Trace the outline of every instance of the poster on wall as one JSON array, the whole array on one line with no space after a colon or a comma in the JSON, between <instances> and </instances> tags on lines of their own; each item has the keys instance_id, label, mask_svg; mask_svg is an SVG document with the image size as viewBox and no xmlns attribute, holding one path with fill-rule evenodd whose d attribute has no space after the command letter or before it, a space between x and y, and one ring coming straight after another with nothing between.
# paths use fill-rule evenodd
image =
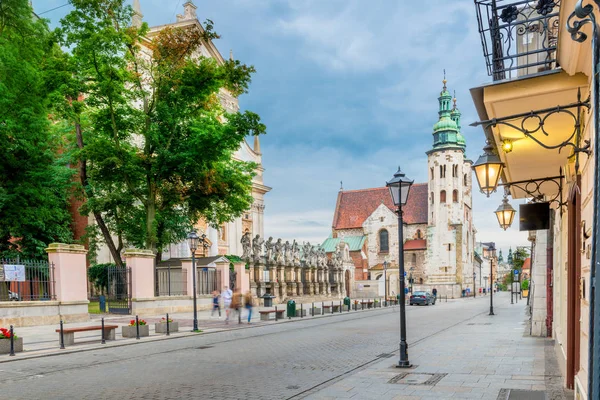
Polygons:
<instances>
[{"instance_id":1,"label":"poster on wall","mask_svg":"<svg viewBox=\"0 0 600 400\"><path fill-rule=\"evenodd\" d=\"M25 281L25 265L14 265L4 264L4 281L23 282Z\"/></svg>"},{"instance_id":2,"label":"poster on wall","mask_svg":"<svg viewBox=\"0 0 600 400\"><path fill-rule=\"evenodd\" d=\"M4 265L0 264L0 282L1 282L5 281L4 272Z\"/></svg>"}]
</instances>

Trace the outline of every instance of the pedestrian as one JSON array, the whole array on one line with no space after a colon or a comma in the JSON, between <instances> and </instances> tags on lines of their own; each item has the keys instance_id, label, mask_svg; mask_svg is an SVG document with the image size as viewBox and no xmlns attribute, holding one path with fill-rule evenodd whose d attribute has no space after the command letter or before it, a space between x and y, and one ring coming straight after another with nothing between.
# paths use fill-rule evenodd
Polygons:
<instances>
[{"instance_id":1,"label":"pedestrian","mask_svg":"<svg viewBox=\"0 0 600 400\"><path fill-rule=\"evenodd\" d=\"M236 291L236 292L233 293L231 302L230 307L231 310L235 313L241 313L241 293L240 293Z\"/></svg>"},{"instance_id":2,"label":"pedestrian","mask_svg":"<svg viewBox=\"0 0 600 400\"><path fill-rule=\"evenodd\" d=\"M223 306L225 310L226 316L225 322L227 323L229 322L230 312L230 308L232 300L233 293L232 292L228 287L229 286L225 286L224 289L221 294L221 298L223 299Z\"/></svg>"},{"instance_id":3,"label":"pedestrian","mask_svg":"<svg viewBox=\"0 0 600 400\"><path fill-rule=\"evenodd\" d=\"M247 291L244 297L244 307L247 309L248 313L248 324L252 323L251 322L251 319L253 307L253 298L251 292L252 291Z\"/></svg>"},{"instance_id":4,"label":"pedestrian","mask_svg":"<svg viewBox=\"0 0 600 400\"><path fill-rule=\"evenodd\" d=\"M434 287L432 291L432 293L434 297L434 305L437 299L437 289Z\"/></svg>"},{"instance_id":5,"label":"pedestrian","mask_svg":"<svg viewBox=\"0 0 600 400\"><path fill-rule=\"evenodd\" d=\"M211 313L211 317L213 316L215 311L219 311L218 312L219 317L221 317L221 310L219 301L220 297L219 293L216 290L212 292L213 298L213 305Z\"/></svg>"}]
</instances>

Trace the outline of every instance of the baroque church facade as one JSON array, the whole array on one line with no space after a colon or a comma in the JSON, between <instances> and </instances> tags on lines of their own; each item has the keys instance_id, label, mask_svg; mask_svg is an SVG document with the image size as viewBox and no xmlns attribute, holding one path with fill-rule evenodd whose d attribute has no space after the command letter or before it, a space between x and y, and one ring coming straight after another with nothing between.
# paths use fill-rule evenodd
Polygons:
<instances>
[{"instance_id":1,"label":"baroque church facade","mask_svg":"<svg viewBox=\"0 0 600 400\"><path fill-rule=\"evenodd\" d=\"M406 275L406 287L412 287L412 291L437 289L439 294L454 297L460 296L462 290L473 286L475 231L472 220L472 196L471 161L465 157L466 144L461 132L460 111L447 88L445 78L439 98L439 118L433 128L433 146L427 153L428 182L412 184L407 203L403 208L404 259ZM389 191L386 187L339 191L334 215L331 235L322 245L326 251L342 241L349 245L350 254L355 267L355 280L381 280L380 292L386 284L388 295L398 292L398 260L399 248L397 215ZM384 261L388 266L384 275Z\"/></svg>"},{"instance_id":2,"label":"baroque church facade","mask_svg":"<svg viewBox=\"0 0 600 400\"><path fill-rule=\"evenodd\" d=\"M209 246L206 250L202 247L198 249L197 255L207 257L229 254L238 255L242 254L241 238L246 232L253 236L259 234L264 238L264 195L272 189L265 185L263 179L262 155L259 138L255 136L252 147L245 139L232 157L237 160L254 162L258 166L252 182L252 194L254 201L250 209L240 217L217 228L211 227L205 221L199 220L195 226L199 235L206 234ZM196 5L191 1L186 1L183 5L183 15L178 15L175 23L150 27L146 38L150 39L166 28L183 28L196 26L202 30L202 26L198 19ZM169 244L161 256L163 260L192 257L187 242ZM220 64L226 61L212 41L208 40L202 42L197 51L199 56L210 57ZM238 99L223 89L219 95L221 104L227 112L237 112L239 108ZM133 0L134 14L132 24L138 26L142 25L143 17L140 0ZM104 245L98 250L97 263L113 262L109 251ZM89 219L85 217L85 223L94 223L93 218Z\"/></svg>"}]
</instances>

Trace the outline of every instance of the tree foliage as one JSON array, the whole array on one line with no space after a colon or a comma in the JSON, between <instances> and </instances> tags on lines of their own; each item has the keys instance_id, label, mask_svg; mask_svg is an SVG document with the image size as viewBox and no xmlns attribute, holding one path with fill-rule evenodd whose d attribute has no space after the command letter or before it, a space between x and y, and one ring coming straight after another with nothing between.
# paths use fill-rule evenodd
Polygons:
<instances>
[{"instance_id":1,"label":"tree foliage","mask_svg":"<svg viewBox=\"0 0 600 400\"><path fill-rule=\"evenodd\" d=\"M58 50L53 42L45 21L35 18L27 0L2 0L0 10L0 141L3 151L0 160L0 254L11 257L19 253L22 257L36 258L45 257L44 248L53 241L69 242L71 237L68 201L73 171L67 167L68 160L59 154L63 146L62 139L49 120L49 109L52 75L49 67Z\"/></svg>"},{"instance_id":2,"label":"tree foliage","mask_svg":"<svg viewBox=\"0 0 600 400\"><path fill-rule=\"evenodd\" d=\"M64 76L62 112L81 134L77 155L78 162L86 168L86 179L80 179L87 202L83 211L100 215L119 244L112 244L116 252L124 243L160 251L168 244L182 240L193 224L201 218L215 225L231 220L249 208L252 202L251 183L256 164L236 160L232 157L246 135L260 135L266 131L257 114L250 112L227 112L221 105L220 98L228 92L237 97L247 91L254 68L233 60L219 62L212 58L200 56L198 49L208 41L218 38L210 20L203 27L167 28L149 36L147 26L130 27L132 9L121 0L72 0L74 10L63 19L57 33L63 45L71 49L71 54L63 64L68 73ZM102 231L107 244L114 240L111 235ZM119 264L118 254L112 254Z\"/></svg>"}]
</instances>

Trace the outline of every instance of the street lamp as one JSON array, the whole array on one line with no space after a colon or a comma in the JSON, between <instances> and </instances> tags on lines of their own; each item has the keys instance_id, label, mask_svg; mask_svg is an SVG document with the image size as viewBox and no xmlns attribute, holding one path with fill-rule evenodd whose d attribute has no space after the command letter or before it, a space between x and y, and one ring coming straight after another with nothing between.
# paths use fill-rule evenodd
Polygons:
<instances>
[{"instance_id":1,"label":"street lamp","mask_svg":"<svg viewBox=\"0 0 600 400\"><path fill-rule=\"evenodd\" d=\"M189 246L192 256L192 265L193 287L193 331L198 331L197 306L196 283L196 272L195 253L198 247L198 244L200 239L196 232L192 230L187 237Z\"/></svg>"},{"instance_id":2,"label":"street lamp","mask_svg":"<svg viewBox=\"0 0 600 400\"><path fill-rule=\"evenodd\" d=\"M473 275L473 287L474 299L476 296L476 273L474 270Z\"/></svg>"},{"instance_id":3,"label":"street lamp","mask_svg":"<svg viewBox=\"0 0 600 400\"><path fill-rule=\"evenodd\" d=\"M484 291L487 290L488 286L487 284L488 278L489 277L484 277L485 287L484 286Z\"/></svg>"},{"instance_id":4,"label":"street lamp","mask_svg":"<svg viewBox=\"0 0 600 400\"><path fill-rule=\"evenodd\" d=\"M476 178L482 193L489 197L491 193L496 191L501 173L502 173L503 165L498 155L493 153L493 147L488 140L485 147L483 148L484 152L473 165L472 168L475 172Z\"/></svg>"},{"instance_id":5,"label":"street lamp","mask_svg":"<svg viewBox=\"0 0 600 400\"><path fill-rule=\"evenodd\" d=\"M394 205L398 207L397 213L398 215L398 232L399 254L399 272L400 294L400 358L397 367L404 368L412 367L408 359L406 335L405 297L404 268L404 264L403 227L403 217L402 206L406 204L411 186L414 181L407 178L399 166L398 170L390 181L386 182L386 185L389 189Z\"/></svg>"},{"instance_id":6,"label":"street lamp","mask_svg":"<svg viewBox=\"0 0 600 400\"><path fill-rule=\"evenodd\" d=\"M500 226L503 230L507 230L512 224L516 211L508 202L507 196L505 193L502 203L495 212Z\"/></svg>"},{"instance_id":7,"label":"street lamp","mask_svg":"<svg viewBox=\"0 0 600 400\"><path fill-rule=\"evenodd\" d=\"M383 263L384 275L384 295L385 297L384 302L384 306L388 307L387 306L387 297L388 299L387 292L387 279L386 274L388 263L386 259Z\"/></svg>"},{"instance_id":8,"label":"street lamp","mask_svg":"<svg viewBox=\"0 0 600 400\"><path fill-rule=\"evenodd\" d=\"M491 251L490 268L490 311L489 315L491 316L495 315L493 309L493 283L494 285L493 276L493 265L496 251L494 242L493 244L492 242L490 250Z\"/></svg>"}]
</instances>

